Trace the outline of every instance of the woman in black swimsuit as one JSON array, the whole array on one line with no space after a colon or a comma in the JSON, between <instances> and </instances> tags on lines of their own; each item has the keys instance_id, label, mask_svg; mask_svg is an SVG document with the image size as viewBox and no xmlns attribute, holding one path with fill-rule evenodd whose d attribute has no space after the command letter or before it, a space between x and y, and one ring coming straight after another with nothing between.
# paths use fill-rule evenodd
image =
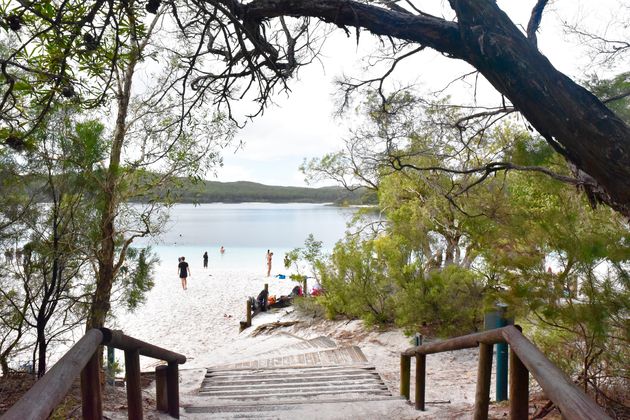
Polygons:
<instances>
[{"instance_id":1,"label":"woman in black swimsuit","mask_svg":"<svg viewBox=\"0 0 630 420\"><path fill-rule=\"evenodd\" d=\"M185 257L181 257L178 266L178 271L181 281L183 290L187 290L187 277L190 276L190 270L189 266L187 262L185 262Z\"/></svg>"}]
</instances>

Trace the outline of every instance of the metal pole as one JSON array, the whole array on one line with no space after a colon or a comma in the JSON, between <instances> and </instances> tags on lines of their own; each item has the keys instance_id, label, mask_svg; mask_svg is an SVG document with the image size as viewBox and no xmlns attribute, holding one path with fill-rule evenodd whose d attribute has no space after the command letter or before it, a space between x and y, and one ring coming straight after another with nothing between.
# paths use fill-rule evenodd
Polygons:
<instances>
[{"instance_id":1,"label":"metal pole","mask_svg":"<svg viewBox=\"0 0 630 420\"><path fill-rule=\"evenodd\" d=\"M495 391L496 401L504 401L508 399L508 359L509 351L507 343L496 343L496 389ZM499 314L498 321L498 328L505 327L510 323L506 316L507 309L507 305L503 304L497 304Z\"/></svg>"},{"instance_id":2,"label":"metal pole","mask_svg":"<svg viewBox=\"0 0 630 420\"><path fill-rule=\"evenodd\" d=\"M496 343L496 388L495 393L496 401L504 401L508 399L508 343ZM487 313L484 318L484 330L488 330L500 328L507 326L509 322L506 317L507 305L501 304L496 304L497 310Z\"/></svg>"},{"instance_id":3,"label":"metal pole","mask_svg":"<svg viewBox=\"0 0 630 420\"><path fill-rule=\"evenodd\" d=\"M108 385L114 385L115 383L115 374L114 370L115 360L115 348L111 346L107 346L107 381Z\"/></svg>"}]
</instances>

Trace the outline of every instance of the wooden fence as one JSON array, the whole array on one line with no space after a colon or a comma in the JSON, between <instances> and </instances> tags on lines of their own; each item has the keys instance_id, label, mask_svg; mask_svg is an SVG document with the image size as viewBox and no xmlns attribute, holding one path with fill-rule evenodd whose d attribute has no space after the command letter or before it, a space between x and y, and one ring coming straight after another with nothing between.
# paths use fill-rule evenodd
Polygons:
<instances>
[{"instance_id":1,"label":"wooden fence","mask_svg":"<svg viewBox=\"0 0 630 420\"><path fill-rule=\"evenodd\" d=\"M536 379L547 397L559 407L563 417L569 420L578 419L604 420L610 418L591 398L580 389L531 342L522 334L518 326L508 326L502 328L486 331L410 348L401 353L401 377L400 394L410 400L410 379L411 357L416 356L415 407L419 410L425 410L426 360L428 354L479 347L479 356L474 413L474 420L487 420L489 401L492 364L493 345L497 343L506 343L510 346L509 365L509 385L510 419L517 420L528 419L529 393L529 372Z\"/></svg>"},{"instance_id":2,"label":"wooden fence","mask_svg":"<svg viewBox=\"0 0 630 420\"><path fill-rule=\"evenodd\" d=\"M1 420L33 420L46 419L66 396L77 376L81 377L82 414L84 419L102 419L102 404L98 347L102 345L107 345L124 351L127 382L128 419L143 419L139 356L141 355L166 361L168 365L156 367L156 378L157 408L175 418L179 418L179 388L178 365L185 363L187 357L125 335L121 332L103 328L89 330L28 392L5 413Z\"/></svg>"}]
</instances>

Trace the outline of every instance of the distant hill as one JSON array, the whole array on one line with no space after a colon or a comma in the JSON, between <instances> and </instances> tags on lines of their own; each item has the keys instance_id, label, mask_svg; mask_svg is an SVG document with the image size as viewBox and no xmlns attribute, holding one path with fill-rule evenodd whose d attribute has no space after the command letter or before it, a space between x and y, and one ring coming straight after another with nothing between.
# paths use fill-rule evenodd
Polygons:
<instances>
[{"instance_id":1,"label":"distant hill","mask_svg":"<svg viewBox=\"0 0 630 420\"><path fill-rule=\"evenodd\" d=\"M339 205L377 204L375 193L364 188L353 191L349 191L344 188L335 186L316 188L281 186L272 186L248 181L224 182L201 180L193 180L189 178L174 178L168 184L157 187L148 196L137 196L130 201L134 202L163 201L182 203L211 203L220 202L231 203L254 202L287 203L291 202L300 203L332 203ZM50 199L48 191L38 192L41 187L45 183L43 175L31 174L24 178L27 185L34 195L41 195L37 201L46 201ZM136 181L140 183L148 182L158 175L147 172L140 176L145 180ZM76 174L66 174L65 176L76 176Z\"/></svg>"},{"instance_id":2,"label":"distant hill","mask_svg":"<svg viewBox=\"0 0 630 420\"><path fill-rule=\"evenodd\" d=\"M178 179L177 186L169 188L168 194L178 203L203 203L224 202L229 203L252 202L262 202L285 203L289 202L312 203L322 203L331 202L337 204L368 204L376 200L365 188L352 192L340 187L326 187L316 188L273 186L252 182L242 181L234 182L198 181L194 182L184 179Z\"/></svg>"}]
</instances>

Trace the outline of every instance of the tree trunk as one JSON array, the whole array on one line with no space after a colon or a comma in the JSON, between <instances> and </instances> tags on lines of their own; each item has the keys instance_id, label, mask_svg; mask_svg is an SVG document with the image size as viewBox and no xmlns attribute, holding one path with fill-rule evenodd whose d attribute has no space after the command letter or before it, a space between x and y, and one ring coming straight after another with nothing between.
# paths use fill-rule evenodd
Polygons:
<instances>
[{"instance_id":1,"label":"tree trunk","mask_svg":"<svg viewBox=\"0 0 630 420\"><path fill-rule=\"evenodd\" d=\"M115 274L114 273L114 254L115 248L114 237L115 233L114 226L115 217L113 212L107 208L102 212L101 233L101 238L96 288L93 299L87 325L87 329L104 327L106 318L110 308L111 291Z\"/></svg>"},{"instance_id":2,"label":"tree trunk","mask_svg":"<svg viewBox=\"0 0 630 420\"><path fill-rule=\"evenodd\" d=\"M460 235L453 236L449 235L445 235L445 239L447 243L445 254L445 267L454 263L459 263L459 245Z\"/></svg>"},{"instance_id":3,"label":"tree trunk","mask_svg":"<svg viewBox=\"0 0 630 420\"><path fill-rule=\"evenodd\" d=\"M45 334L45 324L40 326L40 322L38 319L37 330L38 356L37 377L40 378L45 374L46 370L46 358L47 344Z\"/></svg>"},{"instance_id":4,"label":"tree trunk","mask_svg":"<svg viewBox=\"0 0 630 420\"><path fill-rule=\"evenodd\" d=\"M0 367L2 374L6 379L6 377L9 373L9 369L7 359L7 355L4 354L0 355Z\"/></svg>"},{"instance_id":5,"label":"tree trunk","mask_svg":"<svg viewBox=\"0 0 630 420\"><path fill-rule=\"evenodd\" d=\"M132 59L129 64L117 96L118 111L110 155L110 161L106 178L104 194L105 203L101 213L100 232L100 247L98 251L98 270L96 289L94 294L90 313L88 317L87 329L104 327L111 305L111 292L116 274L115 261L115 241L116 231L115 227L116 215L119 203L120 164L123 145L126 133L126 121L131 93L131 89L136 60Z\"/></svg>"}]
</instances>

